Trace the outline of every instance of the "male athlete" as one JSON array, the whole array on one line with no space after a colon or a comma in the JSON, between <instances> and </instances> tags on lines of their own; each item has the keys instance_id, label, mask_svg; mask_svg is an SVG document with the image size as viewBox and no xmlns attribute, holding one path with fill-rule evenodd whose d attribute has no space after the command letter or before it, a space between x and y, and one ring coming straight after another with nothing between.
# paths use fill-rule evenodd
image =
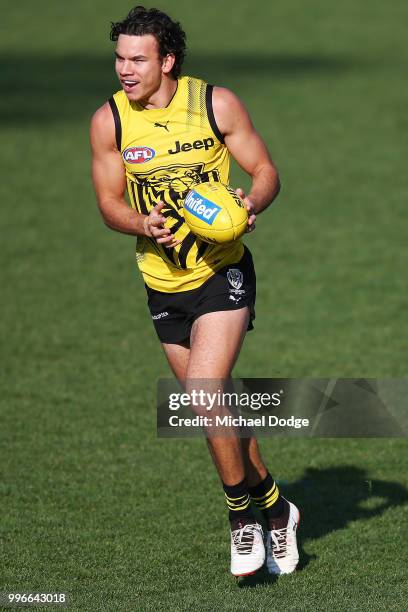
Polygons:
<instances>
[{"instance_id":1,"label":"male athlete","mask_svg":"<svg viewBox=\"0 0 408 612\"><path fill-rule=\"evenodd\" d=\"M137 236L137 261L145 282L152 319L170 366L178 380L211 379L228 381L247 329L252 329L255 297L255 276L251 254L239 240L225 245L214 245L201 241L190 232L180 212L184 198L195 184L211 180L228 183L230 153L251 178L252 186L248 196L238 190L249 212L248 231L254 229L255 217L271 203L279 192L278 173L262 140L255 130L241 101L229 90L209 85L199 79L180 75L185 52L185 35L181 27L161 11L136 6L122 22L112 24L111 40L116 41L116 72L122 88L94 114L91 126L91 140L93 155L93 180L101 214L109 228ZM223 484L231 527L231 573L236 576L248 575L257 571L266 562L262 528L255 519L252 502L263 512L268 529L266 541L266 561L269 572L276 575L294 572L298 561L296 531L299 520L299 510L284 498L261 459L255 437L240 440L238 431L228 437L206 437L210 452ZM231 290L231 278L240 284L240 300ZM131 209L124 199L126 188L130 199Z\"/></svg>"}]
</instances>

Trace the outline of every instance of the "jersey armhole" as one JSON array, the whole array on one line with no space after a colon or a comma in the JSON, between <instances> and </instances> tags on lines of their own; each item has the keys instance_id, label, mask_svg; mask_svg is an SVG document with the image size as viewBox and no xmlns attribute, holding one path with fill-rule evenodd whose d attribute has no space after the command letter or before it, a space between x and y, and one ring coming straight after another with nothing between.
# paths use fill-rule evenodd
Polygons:
<instances>
[{"instance_id":1,"label":"jersey armhole","mask_svg":"<svg viewBox=\"0 0 408 612\"><path fill-rule=\"evenodd\" d=\"M113 97L108 100L113 116L115 125L115 131L116 143L118 151L121 152L122 130L120 117L117 105Z\"/></svg>"},{"instance_id":2,"label":"jersey armhole","mask_svg":"<svg viewBox=\"0 0 408 612\"><path fill-rule=\"evenodd\" d=\"M216 122L213 109L213 100L212 102L213 94L213 85L207 84L206 91L206 107L208 119L213 132L219 141L224 145L224 138L219 129Z\"/></svg>"}]
</instances>

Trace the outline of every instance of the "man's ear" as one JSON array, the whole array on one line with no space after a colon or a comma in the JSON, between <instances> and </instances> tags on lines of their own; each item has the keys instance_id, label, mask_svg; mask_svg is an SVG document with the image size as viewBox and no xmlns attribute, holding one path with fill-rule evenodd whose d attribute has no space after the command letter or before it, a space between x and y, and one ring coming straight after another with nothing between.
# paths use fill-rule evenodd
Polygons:
<instances>
[{"instance_id":1,"label":"man's ear","mask_svg":"<svg viewBox=\"0 0 408 612\"><path fill-rule=\"evenodd\" d=\"M169 74L173 68L175 63L175 55L173 54L168 54L163 58L162 67L162 72L165 74Z\"/></svg>"}]
</instances>

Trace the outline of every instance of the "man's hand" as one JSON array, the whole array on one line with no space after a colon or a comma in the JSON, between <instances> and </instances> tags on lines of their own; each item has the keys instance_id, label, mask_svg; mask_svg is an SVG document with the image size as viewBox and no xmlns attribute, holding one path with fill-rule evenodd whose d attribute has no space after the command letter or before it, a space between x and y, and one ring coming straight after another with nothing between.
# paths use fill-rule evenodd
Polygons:
<instances>
[{"instance_id":1,"label":"man's hand","mask_svg":"<svg viewBox=\"0 0 408 612\"><path fill-rule=\"evenodd\" d=\"M166 222L166 218L161 212L166 203L160 202L150 211L149 215L145 217L143 224L146 236L154 238L158 244L162 244L167 248L173 248L182 242L180 240L176 240L170 229L164 227L164 223Z\"/></svg>"},{"instance_id":2,"label":"man's hand","mask_svg":"<svg viewBox=\"0 0 408 612\"><path fill-rule=\"evenodd\" d=\"M256 217L253 203L246 197L244 191L240 188L236 188L235 192L243 201L245 205L248 212L248 222L246 231L247 233L251 232L255 230L255 225Z\"/></svg>"}]
</instances>

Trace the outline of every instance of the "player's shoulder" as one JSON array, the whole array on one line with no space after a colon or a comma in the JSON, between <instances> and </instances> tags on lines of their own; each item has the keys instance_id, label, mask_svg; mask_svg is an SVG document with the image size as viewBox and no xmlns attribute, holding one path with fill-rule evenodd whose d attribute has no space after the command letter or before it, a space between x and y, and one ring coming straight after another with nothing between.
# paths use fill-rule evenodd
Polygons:
<instances>
[{"instance_id":1,"label":"player's shoulder","mask_svg":"<svg viewBox=\"0 0 408 612\"><path fill-rule=\"evenodd\" d=\"M234 92L227 88L216 86L214 86L212 100L213 111L218 125L222 133L224 134L228 133L230 127L242 118L247 117L247 111L245 105L238 96Z\"/></svg>"},{"instance_id":2,"label":"player's shoulder","mask_svg":"<svg viewBox=\"0 0 408 612\"><path fill-rule=\"evenodd\" d=\"M219 86L213 86L213 99L222 103L241 103L240 98L231 90L227 88Z\"/></svg>"},{"instance_id":3,"label":"player's shoulder","mask_svg":"<svg viewBox=\"0 0 408 612\"><path fill-rule=\"evenodd\" d=\"M91 131L93 127L96 130L108 128L113 121L113 117L111 108L109 102L107 101L100 107L95 111L91 119Z\"/></svg>"},{"instance_id":4,"label":"player's shoulder","mask_svg":"<svg viewBox=\"0 0 408 612\"><path fill-rule=\"evenodd\" d=\"M221 112L229 113L242 110L246 110L244 105L241 99L234 92L227 88L217 86L213 86L213 106L215 111L218 110Z\"/></svg>"},{"instance_id":5,"label":"player's shoulder","mask_svg":"<svg viewBox=\"0 0 408 612\"><path fill-rule=\"evenodd\" d=\"M111 107L109 101L108 101L96 110L91 119L90 128L90 138L93 145L97 144L101 146L110 148L115 142L115 125Z\"/></svg>"}]
</instances>

